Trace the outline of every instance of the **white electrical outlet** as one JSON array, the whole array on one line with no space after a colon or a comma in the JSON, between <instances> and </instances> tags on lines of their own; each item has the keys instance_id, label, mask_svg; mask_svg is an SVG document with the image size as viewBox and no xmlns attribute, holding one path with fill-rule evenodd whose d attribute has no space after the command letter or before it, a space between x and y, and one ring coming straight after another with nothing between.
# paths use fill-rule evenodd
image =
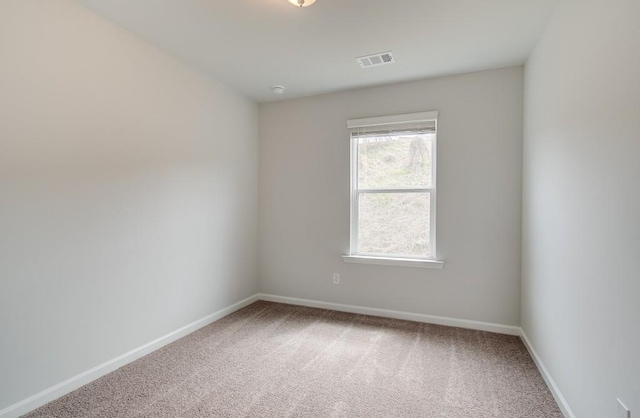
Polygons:
<instances>
[{"instance_id":1,"label":"white electrical outlet","mask_svg":"<svg viewBox=\"0 0 640 418\"><path fill-rule=\"evenodd\" d=\"M630 411L624 404L620 399L617 399L617 418L630 418Z\"/></svg>"},{"instance_id":2,"label":"white electrical outlet","mask_svg":"<svg viewBox=\"0 0 640 418\"><path fill-rule=\"evenodd\" d=\"M340 274L338 273L333 273L333 283L337 285L340 284Z\"/></svg>"}]
</instances>

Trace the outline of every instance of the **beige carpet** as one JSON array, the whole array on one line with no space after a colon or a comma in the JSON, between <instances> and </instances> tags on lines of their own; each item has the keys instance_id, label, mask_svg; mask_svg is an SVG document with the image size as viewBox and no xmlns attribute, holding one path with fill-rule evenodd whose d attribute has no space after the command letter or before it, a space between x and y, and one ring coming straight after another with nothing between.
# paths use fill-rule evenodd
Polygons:
<instances>
[{"instance_id":1,"label":"beige carpet","mask_svg":"<svg viewBox=\"0 0 640 418\"><path fill-rule=\"evenodd\" d=\"M474 417L563 417L519 338L483 332L264 302L258 302L118 370L31 413L28 417L365 417L442 417L453 418Z\"/></svg>"}]
</instances>

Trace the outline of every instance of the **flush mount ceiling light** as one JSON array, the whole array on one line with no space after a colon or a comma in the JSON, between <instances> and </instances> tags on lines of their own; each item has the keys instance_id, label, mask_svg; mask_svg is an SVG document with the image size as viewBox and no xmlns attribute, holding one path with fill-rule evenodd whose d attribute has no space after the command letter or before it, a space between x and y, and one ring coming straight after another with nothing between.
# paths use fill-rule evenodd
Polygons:
<instances>
[{"instance_id":1,"label":"flush mount ceiling light","mask_svg":"<svg viewBox=\"0 0 640 418\"><path fill-rule=\"evenodd\" d=\"M271 87L273 93L277 95L281 95L284 93L285 89L285 87L280 85L275 85Z\"/></svg>"},{"instance_id":2,"label":"flush mount ceiling light","mask_svg":"<svg viewBox=\"0 0 640 418\"><path fill-rule=\"evenodd\" d=\"M317 0L288 0L291 4L297 7L306 7L312 5Z\"/></svg>"}]
</instances>

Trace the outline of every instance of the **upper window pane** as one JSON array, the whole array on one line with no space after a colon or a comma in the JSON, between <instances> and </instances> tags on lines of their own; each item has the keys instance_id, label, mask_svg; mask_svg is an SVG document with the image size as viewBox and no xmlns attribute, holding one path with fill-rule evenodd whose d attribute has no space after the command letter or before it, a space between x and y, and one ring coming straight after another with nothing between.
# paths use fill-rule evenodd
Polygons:
<instances>
[{"instance_id":1,"label":"upper window pane","mask_svg":"<svg viewBox=\"0 0 640 418\"><path fill-rule=\"evenodd\" d=\"M434 134L423 134L371 136L358 137L357 141L358 147L358 189L408 187L432 187L432 141Z\"/></svg>"}]
</instances>

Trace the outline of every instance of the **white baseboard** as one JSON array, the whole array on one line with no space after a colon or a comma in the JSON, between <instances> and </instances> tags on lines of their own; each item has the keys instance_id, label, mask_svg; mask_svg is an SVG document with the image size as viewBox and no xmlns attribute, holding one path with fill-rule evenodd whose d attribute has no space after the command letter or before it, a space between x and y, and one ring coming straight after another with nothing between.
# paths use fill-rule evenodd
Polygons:
<instances>
[{"instance_id":1,"label":"white baseboard","mask_svg":"<svg viewBox=\"0 0 640 418\"><path fill-rule=\"evenodd\" d=\"M146 344L88 370L6 408L0 411L0 418L16 418L81 387L113 371L152 352L226 316L259 300L333 310L338 311L419 322L520 336L564 415L567 418L575 418L574 414L524 332L520 327L483 322L399 311L310 300L266 294L256 294L194 322Z\"/></svg>"},{"instance_id":2,"label":"white baseboard","mask_svg":"<svg viewBox=\"0 0 640 418\"><path fill-rule=\"evenodd\" d=\"M367 307L326 302L266 294L258 294L260 300L332 310L359 314L398 319L462 328L485 331L516 336L520 336L521 330L519 326L514 326L468 320L422 314Z\"/></svg>"},{"instance_id":3,"label":"white baseboard","mask_svg":"<svg viewBox=\"0 0 640 418\"><path fill-rule=\"evenodd\" d=\"M544 379L561 411L566 418L575 418L575 416L561 392L553 379L544 365L541 359L533 347L524 330L521 330L521 338L525 346L529 352L543 378Z\"/></svg>"},{"instance_id":4,"label":"white baseboard","mask_svg":"<svg viewBox=\"0 0 640 418\"><path fill-rule=\"evenodd\" d=\"M574 414L527 337L521 327L452 318L390 310L326 302L266 294L257 294L259 300L333 310L353 313L406 320L448 326L519 336L530 354L565 418L575 418Z\"/></svg>"},{"instance_id":5,"label":"white baseboard","mask_svg":"<svg viewBox=\"0 0 640 418\"><path fill-rule=\"evenodd\" d=\"M0 418L16 418L81 387L121 367L146 355L197 330L218 320L258 300L258 295L254 295L207 316L146 344L88 370L6 408L0 411Z\"/></svg>"}]
</instances>

